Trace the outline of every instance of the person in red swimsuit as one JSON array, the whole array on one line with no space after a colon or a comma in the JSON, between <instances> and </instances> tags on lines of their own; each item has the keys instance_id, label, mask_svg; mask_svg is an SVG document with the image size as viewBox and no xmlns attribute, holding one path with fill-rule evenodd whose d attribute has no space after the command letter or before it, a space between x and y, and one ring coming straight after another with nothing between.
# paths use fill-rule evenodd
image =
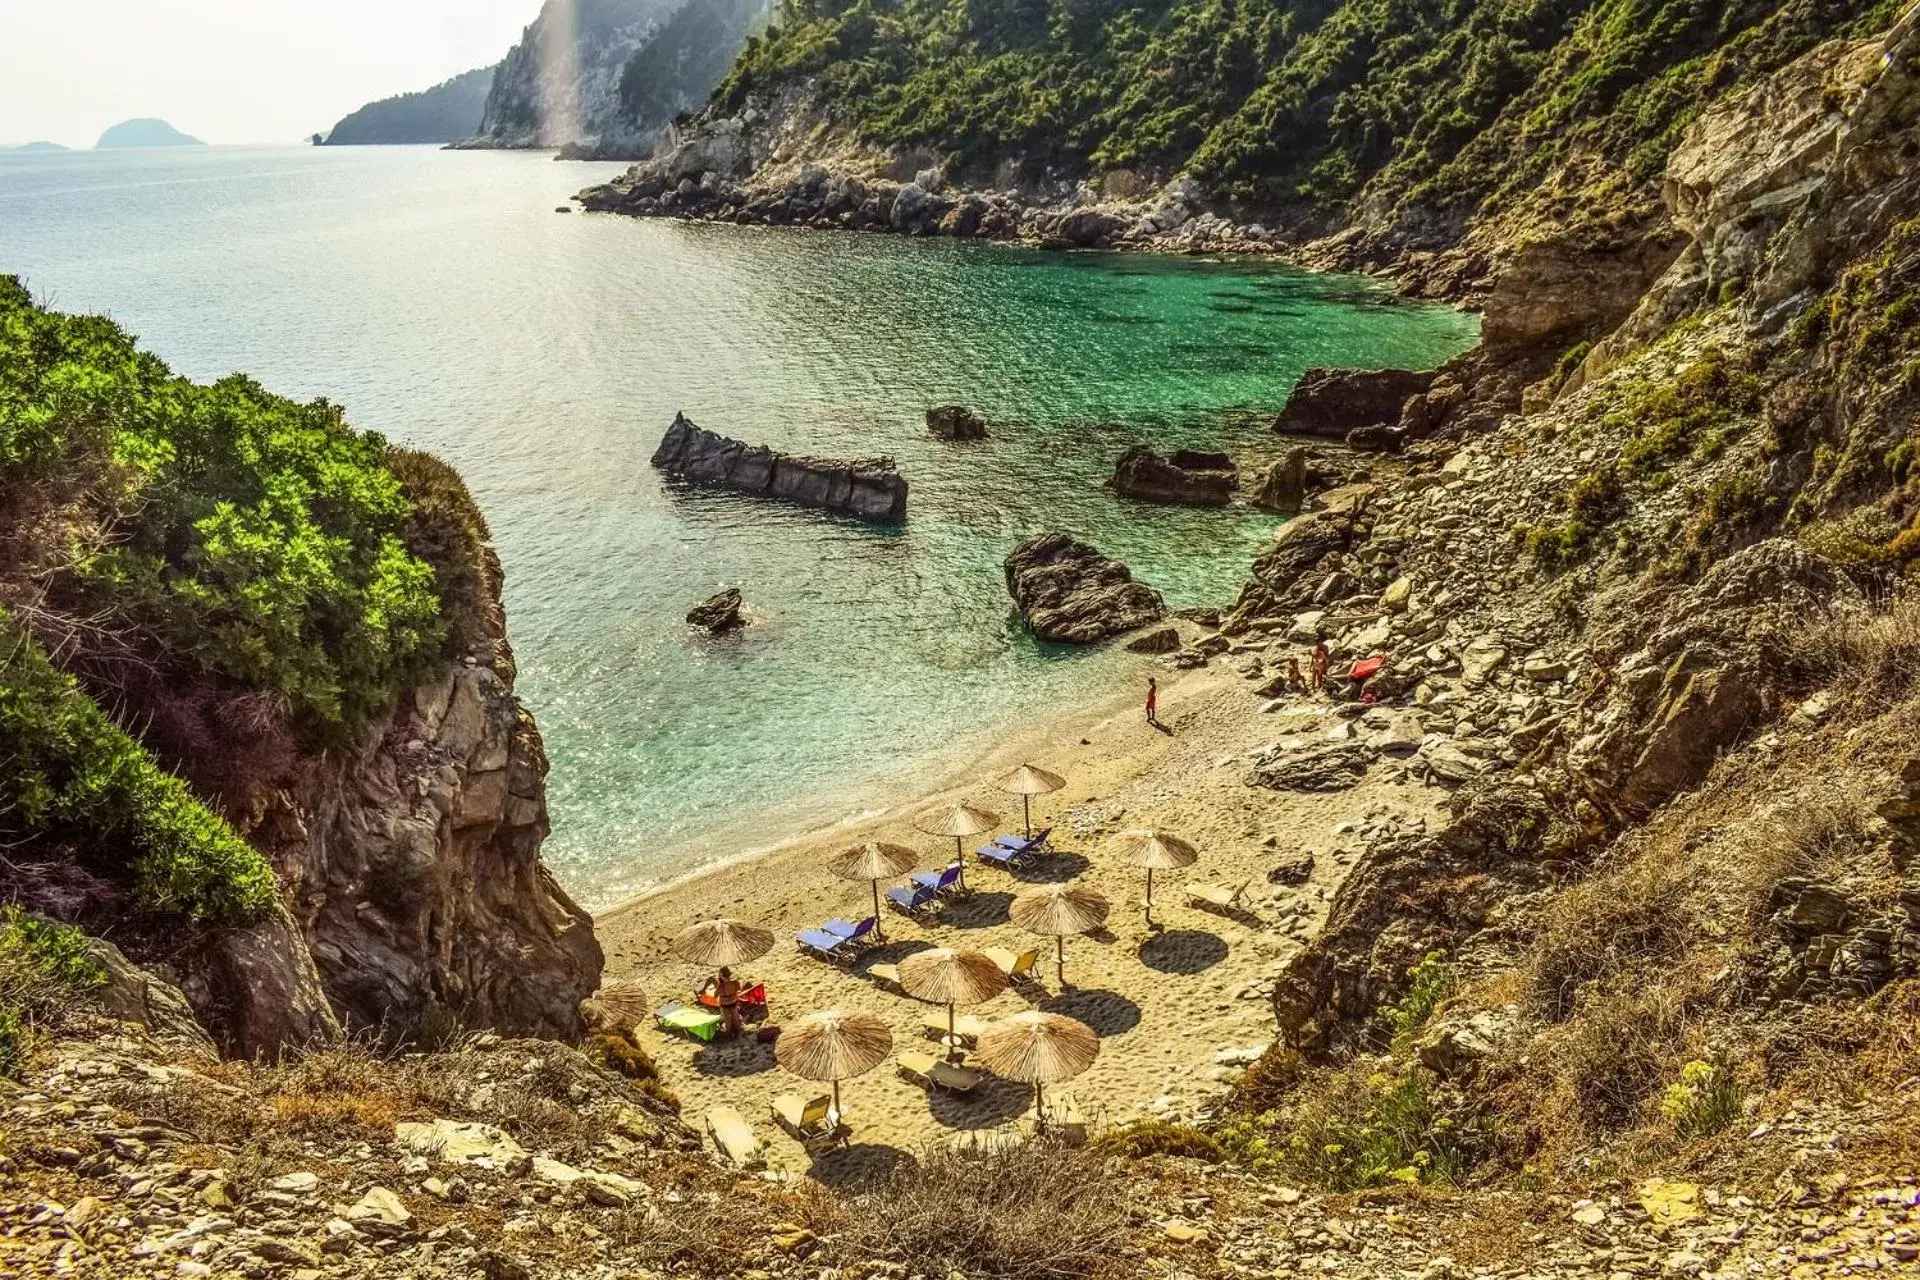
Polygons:
<instances>
[{"instance_id":1,"label":"person in red swimsuit","mask_svg":"<svg viewBox=\"0 0 1920 1280\"><path fill-rule=\"evenodd\" d=\"M1157 682L1154 677L1149 677L1149 686L1146 697L1145 710L1146 719L1149 724L1157 727L1159 723L1157 716Z\"/></svg>"}]
</instances>

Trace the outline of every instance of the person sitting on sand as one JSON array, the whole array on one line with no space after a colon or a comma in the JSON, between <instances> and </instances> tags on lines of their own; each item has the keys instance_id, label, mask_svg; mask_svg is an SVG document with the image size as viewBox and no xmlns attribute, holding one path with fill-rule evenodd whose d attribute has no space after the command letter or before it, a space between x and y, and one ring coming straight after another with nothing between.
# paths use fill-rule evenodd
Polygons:
<instances>
[{"instance_id":1,"label":"person sitting on sand","mask_svg":"<svg viewBox=\"0 0 1920 1280\"><path fill-rule=\"evenodd\" d=\"M1157 682L1155 678L1149 677L1145 708L1146 721L1150 726L1159 727L1157 716Z\"/></svg>"},{"instance_id":2,"label":"person sitting on sand","mask_svg":"<svg viewBox=\"0 0 1920 1280\"><path fill-rule=\"evenodd\" d=\"M742 1029L739 1002L741 984L733 976L729 968L724 966L719 969L716 977L710 980L703 989L703 994L711 992L718 1003L723 1020L723 1030L726 1035L738 1035Z\"/></svg>"},{"instance_id":3,"label":"person sitting on sand","mask_svg":"<svg viewBox=\"0 0 1920 1280\"><path fill-rule=\"evenodd\" d=\"M1286 678L1288 688L1295 691L1305 691L1308 686L1297 657L1288 656Z\"/></svg>"}]
</instances>

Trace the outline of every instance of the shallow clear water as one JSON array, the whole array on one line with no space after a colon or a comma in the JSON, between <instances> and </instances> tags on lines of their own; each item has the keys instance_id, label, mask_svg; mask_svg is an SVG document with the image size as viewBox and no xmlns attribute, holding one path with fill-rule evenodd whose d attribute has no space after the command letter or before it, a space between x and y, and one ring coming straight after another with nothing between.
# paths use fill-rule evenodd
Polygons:
<instances>
[{"instance_id":1,"label":"shallow clear water","mask_svg":"<svg viewBox=\"0 0 1920 1280\"><path fill-rule=\"evenodd\" d=\"M1180 258L1026 252L976 244L556 215L564 196L610 171L526 155L396 150L212 150L179 153L0 157L0 271L20 273L53 306L111 312L181 371L204 379L243 369L282 393L343 403L352 423L442 454L460 467L487 514L504 563L521 692L540 720L552 756L550 865L577 894L595 904L881 795L885 781L931 756L984 746L995 733L1141 672L1139 656L1037 646L1017 623L1001 579L1000 560L1027 533L1062 526L1125 561L1176 607L1229 601L1275 518L1254 512L1160 509L1119 500L1100 486L1130 442L1230 449L1247 468L1279 452L1263 422L1309 365L1430 365L1472 344L1477 323L1451 310L1403 304L1367 281ZM661 433L680 410L706 427L794 452L896 458L912 484L909 522L895 531L666 483L647 464ZM723 584L739 585L763 622L725 642L695 638L681 621L687 607ZM971 404L995 424L990 442L958 447L929 439L922 412L945 400Z\"/></svg>"}]
</instances>

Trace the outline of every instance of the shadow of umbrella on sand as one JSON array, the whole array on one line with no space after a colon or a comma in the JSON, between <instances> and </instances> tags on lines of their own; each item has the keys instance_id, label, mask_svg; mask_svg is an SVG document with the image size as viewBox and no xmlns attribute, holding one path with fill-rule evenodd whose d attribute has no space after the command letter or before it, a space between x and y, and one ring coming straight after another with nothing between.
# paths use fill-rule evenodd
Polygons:
<instances>
[{"instance_id":1,"label":"shadow of umbrella on sand","mask_svg":"<svg viewBox=\"0 0 1920 1280\"><path fill-rule=\"evenodd\" d=\"M786 1028L775 1042L775 1059L782 1068L805 1079L832 1083L834 1126L841 1121L840 1080L862 1075L885 1061L892 1048L892 1036L885 1024L870 1016L833 1009L812 1013Z\"/></svg>"},{"instance_id":2,"label":"shadow of umbrella on sand","mask_svg":"<svg viewBox=\"0 0 1920 1280\"><path fill-rule=\"evenodd\" d=\"M1022 764L1015 772L999 784L1000 790L1021 796L1023 804L1023 832L1030 839L1032 835L1030 804L1032 796L1052 793L1065 787L1065 780L1061 775L1027 764Z\"/></svg>"},{"instance_id":3,"label":"shadow of umbrella on sand","mask_svg":"<svg viewBox=\"0 0 1920 1280\"><path fill-rule=\"evenodd\" d=\"M1057 979L1064 986L1064 936L1083 934L1099 927L1105 920L1110 909L1108 901L1098 893L1072 883L1046 885L1023 892L1015 897L1009 907L1009 915L1014 923L1033 933L1057 937Z\"/></svg>"},{"instance_id":4,"label":"shadow of umbrella on sand","mask_svg":"<svg viewBox=\"0 0 1920 1280\"><path fill-rule=\"evenodd\" d=\"M962 804L955 807L943 815L915 824L917 830L930 835L954 838L956 842L956 863L962 868L958 878L961 887L965 888L963 839L993 830L999 823L999 816L993 812Z\"/></svg>"},{"instance_id":5,"label":"shadow of umbrella on sand","mask_svg":"<svg viewBox=\"0 0 1920 1280\"><path fill-rule=\"evenodd\" d=\"M1044 1129L1046 1118L1042 1086L1074 1078L1088 1069L1099 1055L1099 1038L1090 1027L1064 1015L1029 1010L1011 1015L982 1032L977 1041L977 1056L982 1064L1001 1077L1034 1085L1036 1125Z\"/></svg>"},{"instance_id":6,"label":"shadow of umbrella on sand","mask_svg":"<svg viewBox=\"0 0 1920 1280\"><path fill-rule=\"evenodd\" d=\"M992 958L981 952L940 947L917 952L903 959L899 966L899 986L913 997L935 1003L945 1003L949 1013L948 1049L950 1058L956 1054L957 1038L955 1033L956 1009L958 1003L978 1004L989 1000L1008 987L1008 978Z\"/></svg>"},{"instance_id":7,"label":"shadow of umbrella on sand","mask_svg":"<svg viewBox=\"0 0 1920 1280\"><path fill-rule=\"evenodd\" d=\"M889 842L867 841L840 851L828 862L828 869L838 877L851 880L866 880L871 882L873 896L874 938L884 939L878 885L882 879L893 879L906 874L919 862L919 855L909 847Z\"/></svg>"},{"instance_id":8,"label":"shadow of umbrella on sand","mask_svg":"<svg viewBox=\"0 0 1920 1280\"><path fill-rule=\"evenodd\" d=\"M1149 829L1122 831L1115 839L1115 846L1121 857L1131 864L1145 868L1147 873L1145 912L1147 923L1152 924L1153 894L1153 874L1155 870L1176 870L1193 865L1199 858L1198 850L1185 840L1167 833Z\"/></svg>"}]
</instances>

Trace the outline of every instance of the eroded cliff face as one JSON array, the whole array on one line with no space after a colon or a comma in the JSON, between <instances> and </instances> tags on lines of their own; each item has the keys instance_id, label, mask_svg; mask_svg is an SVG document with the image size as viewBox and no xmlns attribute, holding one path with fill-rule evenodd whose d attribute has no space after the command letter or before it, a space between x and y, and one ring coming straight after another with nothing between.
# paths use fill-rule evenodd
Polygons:
<instances>
[{"instance_id":1,"label":"eroded cliff face","mask_svg":"<svg viewBox=\"0 0 1920 1280\"><path fill-rule=\"evenodd\" d=\"M514 668L499 604L499 574L490 554L478 644L430 682L415 689L346 756L322 760L275 796L252 835L271 854L327 995L348 1028L376 1028L388 1034L437 1036L456 1026L523 1035L573 1037L581 1031L577 1004L598 985L603 959L590 918L553 879L538 856L549 829L544 783L549 764L535 720L513 693Z\"/></svg>"}]
</instances>

